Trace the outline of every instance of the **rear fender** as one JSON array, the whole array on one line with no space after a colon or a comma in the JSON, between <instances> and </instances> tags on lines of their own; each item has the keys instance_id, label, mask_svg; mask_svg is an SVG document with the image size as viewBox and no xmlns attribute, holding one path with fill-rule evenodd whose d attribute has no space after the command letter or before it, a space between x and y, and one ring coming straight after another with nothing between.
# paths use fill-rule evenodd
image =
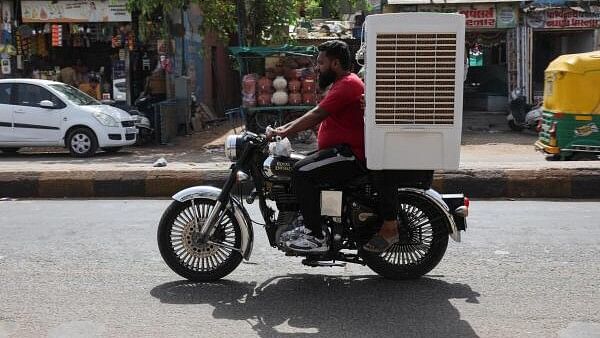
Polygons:
<instances>
[{"instance_id":1,"label":"rear fender","mask_svg":"<svg viewBox=\"0 0 600 338\"><path fill-rule=\"evenodd\" d=\"M254 237L253 233L252 222L246 210L236 198L230 195L230 202L227 207L232 210L237 222L240 226L241 234L241 252L244 259L249 260L252 250ZM216 201L221 193L221 189L210 186L194 186L178 192L172 196L173 199L182 202L197 198L205 198Z\"/></svg>"},{"instance_id":2,"label":"rear fender","mask_svg":"<svg viewBox=\"0 0 600 338\"><path fill-rule=\"evenodd\" d=\"M425 190L412 188L401 188L398 193L404 193L414 195L420 198L426 199L438 208L443 214L447 221L448 227L449 236L456 242L461 242L461 236L453 216L451 215L449 206L445 203L443 198L441 194L436 191L432 189Z\"/></svg>"}]
</instances>

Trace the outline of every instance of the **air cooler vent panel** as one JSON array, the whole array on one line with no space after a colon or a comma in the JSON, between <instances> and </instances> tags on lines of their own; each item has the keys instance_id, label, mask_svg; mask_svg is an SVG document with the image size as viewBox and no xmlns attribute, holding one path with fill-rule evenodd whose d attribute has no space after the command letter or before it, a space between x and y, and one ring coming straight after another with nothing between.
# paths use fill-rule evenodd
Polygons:
<instances>
[{"instance_id":1,"label":"air cooler vent panel","mask_svg":"<svg viewBox=\"0 0 600 338\"><path fill-rule=\"evenodd\" d=\"M464 16L458 14L436 13L394 13L368 16L366 20L366 45L365 140L367 167L372 170L423 169L456 170L459 164L462 123L462 103L464 72Z\"/></svg>"},{"instance_id":2,"label":"air cooler vent panel","mask_svg":"<svg viewBox=\"0 0 600 338\"><path fill-rule=\"evenodd\" d=\"M376 99L375 124L380 125L415 124L450 125L454 124L454 100L456 48L456 34L440 33L436 34L422 33L423 34L378 34L376 45Z\"/></svg>"}]
</instances>

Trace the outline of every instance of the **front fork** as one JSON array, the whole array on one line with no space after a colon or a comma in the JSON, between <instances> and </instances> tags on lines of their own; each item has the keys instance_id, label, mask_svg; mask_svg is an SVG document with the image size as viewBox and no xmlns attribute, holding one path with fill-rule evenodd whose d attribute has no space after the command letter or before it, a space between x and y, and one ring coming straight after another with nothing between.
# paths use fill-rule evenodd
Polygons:
<instances>
[{"instance_id":1,"label":"front fork","mask_svg":"<svg viewBox=\"0 0 600 338\"><path fill-rule=\"evenodd\" d=\"M236 182L237 174L239 170L237 164L233 164L231 167L231 173L226 181L214 206L211 210L203 226L199 227L199 233L200 237L203 242L208 241L213 234L217 226L222 220L225 214L225 210L226 210L230 201L230 193L233 187Z\"/></svg>"}]
</instances>

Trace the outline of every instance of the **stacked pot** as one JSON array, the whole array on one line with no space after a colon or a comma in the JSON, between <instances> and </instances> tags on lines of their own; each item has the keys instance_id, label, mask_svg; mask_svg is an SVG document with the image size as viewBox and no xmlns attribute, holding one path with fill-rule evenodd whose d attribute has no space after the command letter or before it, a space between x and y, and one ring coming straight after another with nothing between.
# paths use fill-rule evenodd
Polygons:
<instances>
[{"instance_id":1,"label":"stacked pot","mask_svg":"<svg viewBox=\"0 0 600 338\"><path fill-rule=\"evenodd\" d=\"M317 93L315 75L309 60L297 59L286 59L277 63L275 67L270 67L265 70L265 75L259 78L258 74L248 74L243 77L242 84L242 99L244 107L264 106L275 105L279 106L286 105L315 105L317 101Z\"/></svg>"}]
</instances>

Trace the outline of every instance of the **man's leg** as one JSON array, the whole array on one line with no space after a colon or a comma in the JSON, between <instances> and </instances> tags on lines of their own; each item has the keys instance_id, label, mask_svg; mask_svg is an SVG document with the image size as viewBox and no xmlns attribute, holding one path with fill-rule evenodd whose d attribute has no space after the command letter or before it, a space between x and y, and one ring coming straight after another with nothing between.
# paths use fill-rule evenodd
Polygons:
<instances>
[{"instance_id":1,"label":"man's leg","mask_svg":"<svg viewBox=\"0 0 600 338\"><path fill-rule=\"evenodd\" d=\"M294 174L292 184L296 194L304 220L306 227L311 230L311 235L319 239L323 238L320 211L320 190L319 185L326 184L333 187L339 187L343 185L353 178L358 176L362 172L353 155L346 153L342 154L336 149L324 149L298 162L294 168Z\"/></svg>"},{"instance_id":2,"label":"man's leg","mask_svg":"<svg viewBox=\"0 0 600 338\"><path fill-rule=\"evenodd\" d=\"M382 171L373 174L374 184L377 190L380 194L378 209L380 214L383 219L383 225L379 231L364 247L365 250L373 252L382 252L386 250L393 244L397 242L399 238L399 224L396 211L397 203L397 187L393 175Z\"/></svg>"}]
</instances>

